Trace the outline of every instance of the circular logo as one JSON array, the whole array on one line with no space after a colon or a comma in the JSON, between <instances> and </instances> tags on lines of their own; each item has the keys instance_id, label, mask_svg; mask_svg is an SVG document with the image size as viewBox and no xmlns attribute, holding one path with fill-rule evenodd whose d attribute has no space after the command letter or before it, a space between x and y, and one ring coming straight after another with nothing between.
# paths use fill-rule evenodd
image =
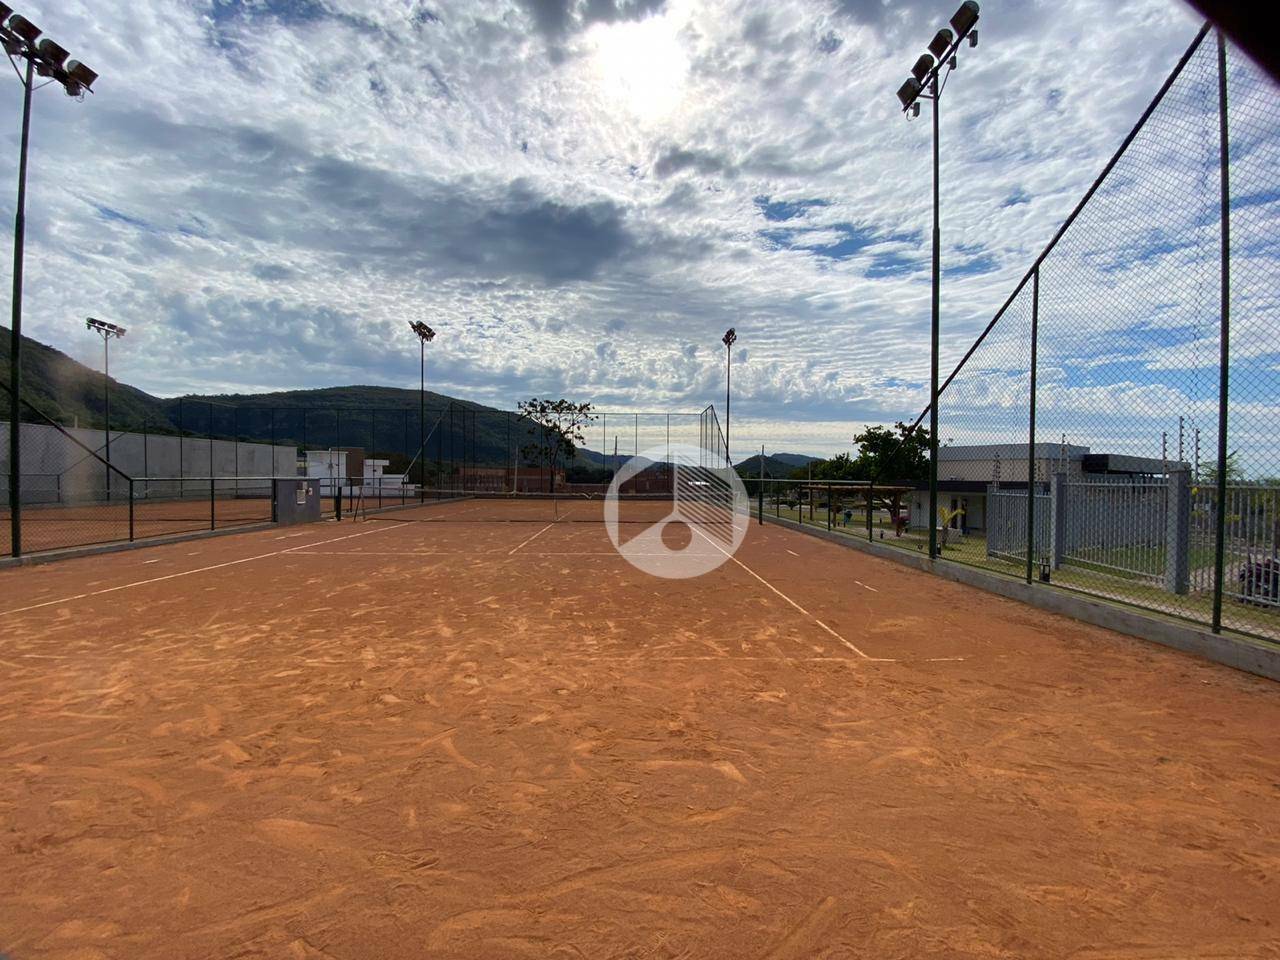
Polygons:
<instances>
[{"instance_id":1,"label":"circular logo","mask_svg":"<svg viewBox=\"0 0 1280 960\"><path fill-rule=\"evenodd\" d=\"M739 476L723 462L711 463L714 454L698 447L676 444L648 448L628 460L614 475L604 502L605 524L615 549L635 567L654 576L670 579L693 578L714 570L731 557L743 540L750 522L750 500Z\"/></svg>"}]
</instances>

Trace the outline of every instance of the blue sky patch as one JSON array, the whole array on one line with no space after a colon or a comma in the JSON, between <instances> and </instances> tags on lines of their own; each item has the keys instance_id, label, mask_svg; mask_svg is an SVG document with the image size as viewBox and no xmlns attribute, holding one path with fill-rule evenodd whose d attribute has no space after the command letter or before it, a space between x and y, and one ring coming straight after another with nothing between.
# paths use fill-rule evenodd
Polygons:
<instances>
[{"instance_id":1,"label":"blue sky patch","mask_svg":"<svg viewBox=\"0 0 1280 960\"><path fill-rule=\"evenodd\" d=\"M810 208L829 206L829 201L822 199L774 200L768 195L759 195L754 198L754 203L761 211L766 220L773 222L784 222L804 216Z\"/></svg>"}]
</instances>

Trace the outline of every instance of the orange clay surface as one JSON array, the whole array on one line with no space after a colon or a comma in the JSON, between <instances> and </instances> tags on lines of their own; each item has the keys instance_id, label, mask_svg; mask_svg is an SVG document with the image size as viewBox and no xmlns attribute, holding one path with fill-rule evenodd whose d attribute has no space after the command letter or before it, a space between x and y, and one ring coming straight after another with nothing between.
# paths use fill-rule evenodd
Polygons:
<instances>
[{"instance_id":1,"label":"orange clay surface","mask_svg":"<svg viewBox=\"0 0 1280 960\"><path fill-rule=\"evenodd\" d=\"M45 505L24 507L22 514L23 526L22 546L25 553L30 553L129 540L129 508L127 502L99 503L90 502L76 505ZM139 540L209 530L211 525L209 499L190 498L182 501L136 502L134 508L134 537ZM271 522L272 509L269 499L258 499L219 497L213 504L215 529ZM10 512L0 507L0 557L11 553Z\"/></svg>"},{"instance_id":2,"label":"orange clay surface","mask_svg":"<svg viewBox=\"0 0 1280 960\"><path fill-rule=\"evenodd\" d=\"M601 524L471 523L332 522L0 571L0 955L28 958L821 958L1247 958L1280 956L1280 686L1044 612L775 527L752 527L738 559L697 580L666 582L637 573L613 551Z\"/></svg>"}]
</instances>

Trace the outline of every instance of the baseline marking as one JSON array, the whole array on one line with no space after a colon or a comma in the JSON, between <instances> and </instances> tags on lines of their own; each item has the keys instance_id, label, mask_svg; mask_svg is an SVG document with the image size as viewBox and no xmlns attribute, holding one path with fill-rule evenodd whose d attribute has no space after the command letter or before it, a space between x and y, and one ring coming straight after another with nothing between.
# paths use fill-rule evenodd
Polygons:
<instances>
[{"instance_id":1,"label":"baseline marking","mask_svg":"<svg viewBox=\"0 0 1280 960\"><path fill-rule=\"evenodd\" d=\"M249 557L228 561L194 569L123 584L17 608L0 611L1 617L110 593L130 588L169 580L304 550L308 546L318 546L395 529L394 527L379 527L374 529L305 545L282 549Z\"/></svg>"},{"instance_id":2,"label":"baseline marking","mask_svg":"<svg viewBox=\"0 0 1280 960\"><path fill-rule=\"evenodd\" d=\"M797 610L815 622L818 626L860 657L868 661L881 662L898 662L893 658L881 658L871 657L784 593L779 590L733 555L722 548L694 526L693 529L722 553L770 590Z\"/></svg>"}]
</instances>

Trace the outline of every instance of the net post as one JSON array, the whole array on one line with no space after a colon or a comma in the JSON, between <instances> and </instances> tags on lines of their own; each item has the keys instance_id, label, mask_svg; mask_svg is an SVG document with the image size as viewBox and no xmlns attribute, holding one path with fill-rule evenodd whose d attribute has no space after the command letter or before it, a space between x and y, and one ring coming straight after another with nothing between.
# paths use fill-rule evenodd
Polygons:
<instances>
[{"instance_id":1,"label":"net post","mask_svg":"<svg viewBox=\"0 0 1280 960\"><path fill-rule=\"evenodd\" d=\"M1221 633L1225 554L1226 487L1228 464L1228 436L1230 297L1230 201L1229 178L1229 140L1227 102L1226 48L1222 32L1215 30L1217 49L1219 126L1221 263L1220 272L1220 337L1216 498L1215 551L1212 620L1212 633Z\"/></svg>"},{"instance_id":2,"label":"net post","mask_svg":"<svg viewBox=\"0 0 1280 960\"><path fill-rule=\"evenodd\" d=\"M342 486L339 481L335 489L335 521L342 521Z\"/></svg>"},{"instance_id":3,"label":"net post","mask_svg":"<svg viewBox=\"0 0 1280 960\"><path fill-rule=\"evenodd\" d=\"M129 542L133 542L135 538L135 515L134 506L135 498L134 477L128 477L128 512Z\"/></svg>"},{"instance_id":4,"label":"net post","mask_svg":"<svg viewBox=\"0 0 1280 960\"><path fill-rule=\"evenodd\" d=\"M827 486L827 530L832 531L832 512L833 508L832 493L832 487L830 483ZM812 512L812 490L809 490L810 496L811 510Z\"/></svg>"},{"instance_id":5,"label":"net post","mask_svg":"<svg viewBox=\"0 0 1280 960\"><path fill-rule=\"evenodd\" d=\"M211 466L209 480L210 531L216 529L216 496L215 498L216 487L212 469L212 455L210 461Z\"/></svg>"},{"instance_id":6,"label":"net post","mask_svg":"<svg viewBox=\"0 0 1280 960\"><path fill-rule=\"evenodd\" d=\"M1032 585L1035 545L1035 502L1034 477L1036 430L1038 318L1040 271L1038 264L1033 271L1032 282L1031 345L1030 362L1028 458L1027 465L1027 537L1025 571L1025 582Z\"/></svg>"},{"instance_id":7,"label":"net post","mask_svg":"<svg viewBox=\"0 0 1280 960\"><path fill-rule=\"evenodd\" d=\"M278 479L273 477L270 482L270 493L271 523L279 523L279 483Z\"/></svg>"}]
</instances>

